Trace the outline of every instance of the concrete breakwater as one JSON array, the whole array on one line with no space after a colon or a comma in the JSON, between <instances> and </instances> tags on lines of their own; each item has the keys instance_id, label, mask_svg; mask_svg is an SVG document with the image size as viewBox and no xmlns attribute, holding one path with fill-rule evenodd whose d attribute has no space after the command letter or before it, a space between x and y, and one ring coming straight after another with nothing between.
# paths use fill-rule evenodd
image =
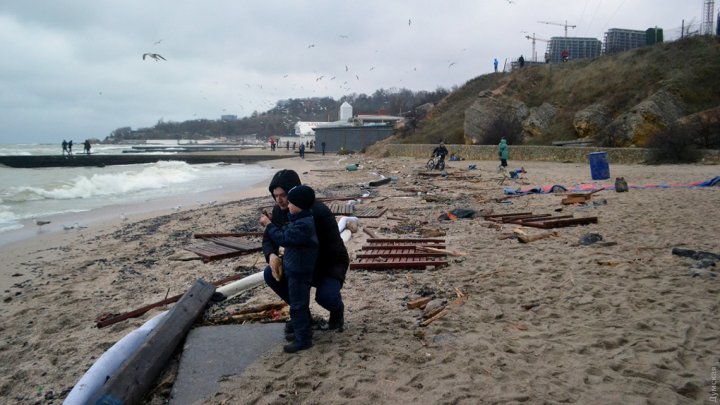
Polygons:
<instances>
[{"instance_id":1,"label":"concrete breakwater","mask_svg":"<svg viewBox=\"0 0 720 405\"><path fill-rule=\"evenodd\" d=\"M234 164L241 163L250 164L270 160L290 157L286 154L259 154L255 155L237 154L193 153L191 154L168 154L164 155L136 154L110 155L89 155L79 154L70 156L46 155L12 156L0 156L0 165L16 168L32 168L86 166L92 166L101 167L111 165L120 165L154 163L160 161L183 161L189 164L222 163Z\"/></svg>"}]
</instances>

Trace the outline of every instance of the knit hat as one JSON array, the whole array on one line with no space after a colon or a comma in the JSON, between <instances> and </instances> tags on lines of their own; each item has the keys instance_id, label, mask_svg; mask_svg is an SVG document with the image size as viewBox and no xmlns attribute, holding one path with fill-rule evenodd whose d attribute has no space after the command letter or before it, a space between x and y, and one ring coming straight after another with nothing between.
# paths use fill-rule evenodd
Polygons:
<instances>
[{"instance_id":1,"label":"knit hat","mask_svg":"<svg viewBox=\"0 0 720 405\"><path fill-rule=\"evenodd\" d=\"M303 185L299 185L292 188L288 194L288 201L294 205L304 210L312 207L315 201L315 193L313 189L307 186Z\"/></svg>"},{"instance_id":2,"label":"knit hat","mask_svg":"<svg viewBox=\"0 0 720 405\"><path fill-rule=\"evenodd\" d=\"M287 193L294 187L300 185L301 183L300 179L297 173L293 170L288 169L284 169L277 172L273 177L270 183L269 188L270 193L273 194L274 190L279 187L283 189Z\"/></svg>"}]
</instances>

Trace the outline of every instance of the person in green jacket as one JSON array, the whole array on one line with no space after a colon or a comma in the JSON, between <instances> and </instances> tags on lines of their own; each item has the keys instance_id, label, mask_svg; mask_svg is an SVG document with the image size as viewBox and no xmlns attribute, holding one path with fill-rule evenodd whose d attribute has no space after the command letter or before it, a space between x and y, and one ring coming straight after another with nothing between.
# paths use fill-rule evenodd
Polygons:
<instances>
[{"instance_id":1,"label":"person in green jacket","mask_svg":"<svg viewBox=\"0 0 720 405\"><path fill-rule=\"evenodd\" d=\"M500 166L497 168L500 170L505 170L507 166L507 161L509 152L508 151L508 147L506 139L503 137L500 142L498 146L499 148L498 152L500 160Z\"/></svg>"}]
</instances>

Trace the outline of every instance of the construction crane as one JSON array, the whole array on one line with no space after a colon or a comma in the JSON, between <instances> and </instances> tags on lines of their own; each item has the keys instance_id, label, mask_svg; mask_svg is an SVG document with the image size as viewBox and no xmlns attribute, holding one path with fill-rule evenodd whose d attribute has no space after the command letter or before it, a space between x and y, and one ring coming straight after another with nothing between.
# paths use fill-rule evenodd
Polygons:
<instances>
[{"instance_id":1,"label":"construction crane","mask_svg":"<svg viewBox=\"0 0 720 405\"><path fill-rule=\"evenodd\" d=\"M567 22L567 20L565 20L565 24L561 23L542 21L537 21L540 23L546 24L553 25L563 26L565 31L565 38L567 38L567 35L568 27L573 28L573 29L577 27L576 25L569 25Z\"/></svg>"},{"instance_id":2,"label":"construction crane","mask_svg":"<svg viewBox=\"0 0 720 405\"><path fill-rule=\"evenodd\" d=\"M533 33L532 36L528 35L525 36L527 39L532 40L532 49L533 61L537 62L536 45L535 47L536 41L550 42L551 41L546 39L540 38L535 36L535 33Z\"/></svg>"}]
</instances>

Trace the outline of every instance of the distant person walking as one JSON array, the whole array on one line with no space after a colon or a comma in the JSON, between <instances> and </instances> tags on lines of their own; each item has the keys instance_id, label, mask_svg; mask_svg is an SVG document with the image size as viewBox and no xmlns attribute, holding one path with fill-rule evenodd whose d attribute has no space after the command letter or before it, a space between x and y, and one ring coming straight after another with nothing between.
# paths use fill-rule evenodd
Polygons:
<instances>
[{"instance_id":1,"label":"distant person walking","mask_svg":"<svg viewBox=\"0 0 720 405\"><path fill-rule=\"evenodd\" d=\"M321 144L322 155L324 156L325 155L326 145L325 141L322 141Z\"/></svg>"},{"instance_id":2,"label":"distant person walking","mask_svg":"<svg viewBox=\"0 0 720 405\"><path fill-rule=\"evenodd\" d=\"M62 151L63 157L66 154L67 150L67 146L68 144L66 140L63 140L62 143Z\"/></svg>"},{"instance_id":3,"label":"distant person walking","mask_svg":"<svg viewBox=\"0 0 720 405\"><path fill-rule=\"evenodd\" d=\"M525 61L524 57L522 56L524 55L521 55L518 60L519 66L520 68L524 67Z\"/></svg>"},{"instance_id":4,"label":"distant person walking","mask_svg":"<svg viewBox=\"0 0 720 405\"><path fill-rule=\"evenodd\" d=\"M73 142L74 141L70 140L67 145L68 149L68 155L72 155L72 150Z\"/></svg>"},{"instance_id":5,"label":"distant person walking","mask_svg":"<svg viewBox=\"0 0 720 405\"><path fill-rule=\"evenodd\" d=\"M299 150L299 155L301 159L304 159L305 155L305 145L304 143L300 143Z\"/></svg>"},{"instance_id":6,"label":"distant person walking","mask_svg":"<svg viewBox=\"0 0 720 405\"><path fill-rule=\"evenodd\" d=\"M90 141L89 140L85 140L84 145L84 152L88 155L90 155L91 145Z\"/></svg>"},{"instance_id":7,"label":"distant person walking","mask_svg":"<svg viewBox=\"0 0 720 405\"><path fill-rule=\"evenodd\" d=\"M498 71L498 66L499 62L498 62L497 58L495 58L493 63L494 65L494 72L497 73Z\"/></svg>"},{"instance_id":8,"label":"distant person walking","mask_svg":"<svg viewBox=\"0 0 720 405\"><path fill-rule=\"evenodd\" d=\"M289 150L290 145L289 141L286 141L286 150L290 151Z\"/></svg>"},{"instance_id":9,"label":"distant person walking","mask_svg":"<svg viewBox=\"0 0 720 405\"><path fill-rule=\"evenodd\" d=\"M505 137L502 137L498 146L498 153L500 160L500 164L497 171L502 171L506 170L507 165L507 161L509 154L507 142Z\"/></svg>"}]
</instances>

